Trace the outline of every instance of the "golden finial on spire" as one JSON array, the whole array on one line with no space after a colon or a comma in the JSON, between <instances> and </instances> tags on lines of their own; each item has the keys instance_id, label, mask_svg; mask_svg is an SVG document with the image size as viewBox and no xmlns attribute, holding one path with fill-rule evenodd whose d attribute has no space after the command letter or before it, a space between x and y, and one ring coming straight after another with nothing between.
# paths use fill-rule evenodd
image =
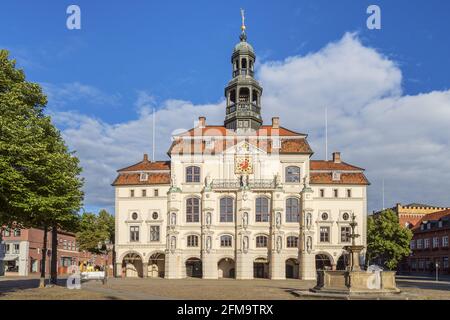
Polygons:
<instances>
[{"instance_id":1,"label":"golden finial on spire","mask_svg":"<svg viewBox=\"0 0 450 320\"><path fill-rule=\"evenodd\" d=\"M242 20L242 24L241 28L243 32L244 32L246 28L245 23L245 13L244 9L241 8L241 10L240 8Z\"/></svg>"}]
</instances>

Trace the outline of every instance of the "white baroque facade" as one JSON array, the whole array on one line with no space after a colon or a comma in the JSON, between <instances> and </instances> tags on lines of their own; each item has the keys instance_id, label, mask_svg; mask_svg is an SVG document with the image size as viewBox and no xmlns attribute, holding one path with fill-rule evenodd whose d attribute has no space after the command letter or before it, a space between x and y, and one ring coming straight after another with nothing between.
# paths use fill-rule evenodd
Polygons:
<instances>
[{"instance_id":1,"label":"white baroque facade","mask_svg":"<svg viewBox=\"0 0 450 320\"><path fill-rule=\"evenodd\" d=\"M262 89L253 77L255 56L244 29L232 55L233 77L225 90L227 104L224 125L207 125L205 117L200 117L196 127L174 137L169 153L170 161L150 161L145 154L143 161L119 171L115 181L116 253L117 275L131 277L160 277L178 279L187 277L252 279L257 278L284 279L288 278L315 279L317 268L344 269L346 263L345 246L350 244L350 221L356 220L357 245L366 245L367 182L362 169L343 162L338 152L334 153L331 161L312 160L312 151L305 135L282 127L278 118L273 118L271 125L263 125L260 112Z\"/></svg>"}]
</instances>

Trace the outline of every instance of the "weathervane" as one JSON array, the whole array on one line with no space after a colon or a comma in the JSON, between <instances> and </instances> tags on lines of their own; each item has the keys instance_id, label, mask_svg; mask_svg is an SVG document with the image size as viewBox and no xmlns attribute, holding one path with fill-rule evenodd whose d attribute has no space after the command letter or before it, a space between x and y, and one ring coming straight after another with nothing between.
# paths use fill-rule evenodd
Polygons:
<instances>
[{"instance_id":1,"label":"weathervane","mask_svg":"<svg viewBox=\"0 0 450 320\"><path fill-rule=\"evenodd\" d=\"M246 41L247 37L245 32L246 28L245 23L245 13L244 9L241 8L241 12L242 24L241 29L242 31L240 36L240 40L244 42Z\"/></svg>"},{"instance_id":2,"label":"weathervane","mask_svg":"<svg viewBox=\"0 0 450 320\"><path fill-rule=\"evenodd\" d=\"M245 25L245 13L244 9L241 8L240 11L241 9L242 24L241 28L243 32L244 32L246 28Z\"/></svg>"}]
</instances>

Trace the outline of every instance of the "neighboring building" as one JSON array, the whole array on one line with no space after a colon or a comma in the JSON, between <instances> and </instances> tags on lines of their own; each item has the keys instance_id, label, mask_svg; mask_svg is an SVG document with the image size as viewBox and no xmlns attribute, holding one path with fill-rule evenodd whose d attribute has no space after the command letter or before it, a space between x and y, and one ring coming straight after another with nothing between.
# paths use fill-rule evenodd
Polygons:
<instances>
[{"instance_id":1,"label":"neighboring building","mask_svg":"<svg viewBox=\"0 0 450 320\"><path fill-rule=\"evenodd\" d=\"M403 205L399 203L395 207L387 209L393 210L398 216L400 225L406 227L411 228L417 224L424 216L428 214L445 210L450 208L446 207L440 207L423 204L416 203L412 203L407 205ZM375 212L372 214L375 216L381 213L381 211Z\"/></svg>"},{"instance_id":2,"label":"neighboring building","mask_svg":"<svg viewBox=\"0 0 450 320\"><path fill-rule=\"evenodd\" d=\"M449 263L450 250L449 249L450 223L450 209L439 212L433 213L426 215L412 228L413 238L410 244L411 254L408 259L408 266L410 272L420 273L435 272L435 267L437 263L440 271L445 274L450 274Z\"/></svg>"},{"instance_id":3,"label":"neighboring building","mask_svg":"<svg viewBox=\"0 0 450 320\"><path fill-rule=\"evenodd\" d=\"M311 160L313 152L307 141L307 135L282 127L279 118L275 117L270 125L263 125L261 114L263 90L253 76L256 57L253 48L248 44L244 26L241 37L232 54L232 79L225 89L226 103L224 125L208 125L202 116L195 128L175 136L168 152L171 161L150 161L146 154L141 162L120 170L115 180L116 264L119 275L133 277L161 277L176 279L193 276L207 279L228 278L246 279L259 278L283 279L288 278L315 279L317 268L345 268L346 255L343 247L350 244L350 222L354 214L358 225L355 231L361 236L355 240L358 245L366 245L367 187L369 183L363 169L343 162L339 153L334 153L331 161Z\"/></svg>"},{"instance_id":4,"label":"neighboring building","mask_svg":"<svg viewBox=\"0 0 450 320\"><path fill-rule=\"evenodd\" d=\"M44 231L40 229L33 228L27 229L13 229L5 228L2 235L4 255L2 259L6 275L16 275L25 276L36 273L40 273L41 269ZM86 252L80 252L74 234L68 232L60 231L58 234L58 263L57 265L59 273L63 274L67 272L67 268L71 265L79 265L80 262L86 262L90 261L94 264L100 265L104 264L102 256L94 256ZM50 273L51 249L51 233L49 230L48 235L47 251L46 268L46 273Z\"/></svg>"}]
</instances>

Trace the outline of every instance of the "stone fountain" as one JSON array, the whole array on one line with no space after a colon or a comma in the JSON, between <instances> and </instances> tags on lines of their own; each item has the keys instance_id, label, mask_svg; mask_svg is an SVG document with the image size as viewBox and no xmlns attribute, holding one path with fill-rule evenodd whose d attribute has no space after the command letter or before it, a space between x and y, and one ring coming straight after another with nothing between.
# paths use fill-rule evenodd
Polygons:
<instances>
[{"instance_id":1,"label":"stone fountain","mask_svg":"<svg viewBox=\"0 0 450 320\"><path fill-rule=\"evenodd\" d=\"M347 297L351 296L366 295L374 296L396 294L401 292L396 285L395 276L395 272L391 271L384 271L380 268L376 268L370 267L367 271L362 269L360 265L360 253L365 247L361 245L356 245L355 241L360 235L355 233L355 228L357 224L354 214L350 225L352 232L350 236L352 240L352 245L343 247L349 253L349 265L345 271L317 271L317 284L314 288L310 289L313 293L326 294L342 295Z\"/></svg>"}]
</instances>

